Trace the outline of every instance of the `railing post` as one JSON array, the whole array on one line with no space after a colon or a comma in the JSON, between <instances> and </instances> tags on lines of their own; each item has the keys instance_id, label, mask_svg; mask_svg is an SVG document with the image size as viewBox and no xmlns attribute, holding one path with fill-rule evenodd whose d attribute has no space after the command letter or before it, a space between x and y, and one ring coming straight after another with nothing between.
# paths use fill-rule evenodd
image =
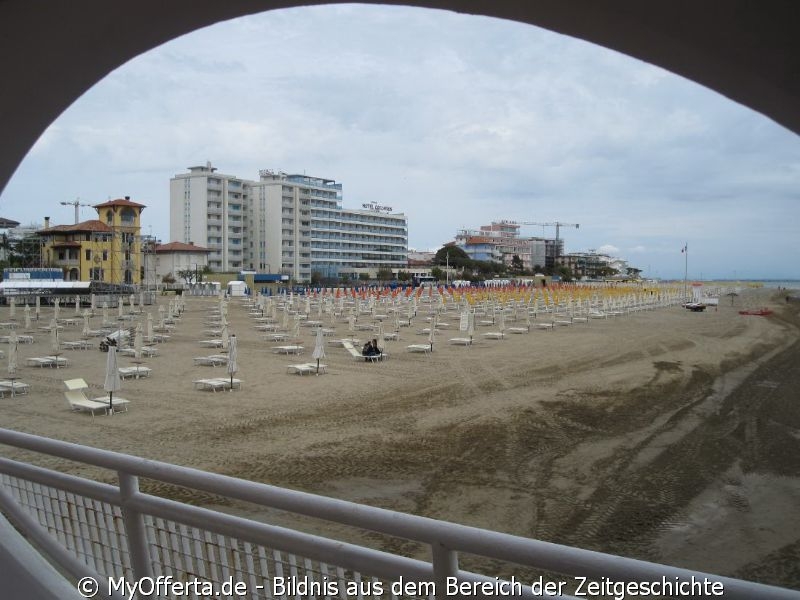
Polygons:
<instances>
[{"instance_id":1,"label":"railing post","mask_svg":"<svg viewBox=\"0 0 800 600\"><path fill-rule=\"evenodd\" d=\"M143 515L128 506L128 500L139 493L138 477L118 470L120 489L121 505L124 526L127 538L128 546L134 578L138 580L153 576Z\"/></svg>"},{"instance_id":2,"label":"railing post","mask_svg":"<svg viewBox=\"0 0 800 600\"><path fill-rule=\"evenodd\" d=\"M436 587L436 595L437 599L442 599L447 597L446 591L447 587L447 578L453 578L457 577L458 569L458 556L457 552L446 547L439 542L431 544L434 583Z\"/></svg>"}]
</instances>

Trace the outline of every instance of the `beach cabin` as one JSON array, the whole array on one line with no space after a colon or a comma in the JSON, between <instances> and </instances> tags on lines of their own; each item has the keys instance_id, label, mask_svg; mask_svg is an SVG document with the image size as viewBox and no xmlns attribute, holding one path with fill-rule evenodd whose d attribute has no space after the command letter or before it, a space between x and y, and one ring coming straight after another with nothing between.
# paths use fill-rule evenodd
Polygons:
<instances>
[{"instance_id":1,"label":"beach cabin","mask_svg":"<svg viewBox=\"0 0 800 600\"><path fill-rule=\"evenodd\" d=\"M242 296L246 296L249 292L247 284L243 281L230 281L227 285L227 294L229 297Z\"/></svg>"}]
</instances>

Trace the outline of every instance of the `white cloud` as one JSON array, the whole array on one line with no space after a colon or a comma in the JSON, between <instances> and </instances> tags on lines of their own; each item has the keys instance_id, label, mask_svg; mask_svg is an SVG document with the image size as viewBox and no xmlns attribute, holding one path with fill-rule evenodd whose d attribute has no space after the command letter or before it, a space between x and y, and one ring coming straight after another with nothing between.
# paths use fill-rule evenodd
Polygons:
<instances>
[{"instance_id":1,"label":"white cloud","mask_svg":"<svg viewBox=\"0 0 800 600\"><path fill-rule=\"evenodd\" d=\"M407 7L347 5L278 10L222 23L172 41L124 65L83 96L44 133L0 197L3 216L25 222L50 214L57 223L72 220L72 209L57 203L79 197L90 203L128 194L148 205L143 218L164 239L168 234L168 180L187 166L211 160L221 171L255 179L258 168L269 167L333 178L343 182L345 205L373 200L409 214L410 246L437 247L462 227L476 227L497 218L580 223L581 228L561 230L568 251L610 246L665 277L682 274L683 263L673 250L690 241L692 260L708 274L725 275L734 264L739 275L800 277L792 246L800 234L797 211L800 147L797 136L706 89L644 63L592 45L518 23ZM554 233L531 227L530 234Z\"/></svg>"}]
</instances>

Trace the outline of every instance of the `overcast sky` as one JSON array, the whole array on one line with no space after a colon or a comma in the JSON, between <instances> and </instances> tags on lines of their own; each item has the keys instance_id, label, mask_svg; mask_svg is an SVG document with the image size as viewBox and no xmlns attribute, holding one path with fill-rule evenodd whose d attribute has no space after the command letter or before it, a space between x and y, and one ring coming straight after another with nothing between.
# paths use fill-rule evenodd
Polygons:
<instances>
[{"instance_id":1,"label":"overcast sky","mask_svg":"<svg viewBox=\"0 0 800 600\"><path fill-rule=\"evenodd\" d=\"M700 86L645 63L587 43L519 23L406 7L339 5L275 11L222 23L177 39L123 65L79 99L40 138L0 197L0 215L27 224L50 216L54 224L72 223L75 210L60 201L94 204L126 195L146 205L143 231L169 241L169 178L207 160L224 173L255 180L260 167L330 178L342 183L345 207L374 201L409 216L409 246L435 250L461 230L498 220L580 223L580 229L561 229L567 251L603 250L626 259L652 277L683 278L683 245L688 241L690 278L800 278L797 244L800 237L800 138L762 116ZM554 229L526 225L523 234L553 237ZM93 208L82 208L81 220L97 217Z\"/></svg>"}]
</instances>

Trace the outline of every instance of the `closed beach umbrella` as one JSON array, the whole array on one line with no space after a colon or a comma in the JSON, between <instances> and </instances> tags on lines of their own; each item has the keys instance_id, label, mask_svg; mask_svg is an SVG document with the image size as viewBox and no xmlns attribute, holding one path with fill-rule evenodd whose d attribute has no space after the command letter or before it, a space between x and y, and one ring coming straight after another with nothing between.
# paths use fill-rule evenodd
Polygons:
<instances>
[{"instance_id":1,"label":"closed beach umbrella","mask_svg":"<svg viewBox=\"0 0 800 600\"><path fill-rule=\"evenodd\" d=\"M223 324L221 333L222 345L223 348L229 348L230 338L227 321L223 320Z\"/></svg>"},{"instance_id":2,"label":"closed beach umbrella","mask_svg":"<svg viewBox=\"0 0 800 600\"><path fill-rule=\"evenodd\" d=\"M40 315L40 297L36 295L35 302L35 313L36 319L38 322Z\"/></svg>"},{"instance_id":3,"label":"closed beach umbrella","mask_svg":"<svg viewBox=\"0 0 800 600\"><path fill-rule=\"evenodd\" d=\"M17 361L18 339L16 332L13 330L9 336L8 347L8 376L13 379L15 377L17 369ZM14 390L12 389L12 395Z\"/></svg>"},{"instance_id":4,"label":"closed beach umbrella","mask_svg":"<svg viewBox=\"0 0 800 600\"><path fill-rule=\"evenodd\" d=\"M293 323L292 326L291 336L295 339L299 339L300 335L300 322L299 318L295 318Z\"/></svg>"},{"instance_id":5,"label":"closed beach umbrella","mask_svg":"<svg viewBox=\"0 0 800 600\"><path fill-rule=\"evenodd\" d=\"M58 319L60 310L60 306L59 299L55 297L54 304L54 314L53 318L56 320Z\"/></svg>"},{"instance_id":6,"label":"closed beach umbrella","mask_svg":"<svg viewBox=\"0 0 800 600\"><path fill-rule=\"evenodd\" d=\"M30 330L31 326L30 306L26 304L24 308L24 317L25 331Z\"/></svg>"},{"instance_id":7,"label":"closed beach umbrella","mask_svg":"<svg viewBox=\"0 0 800 600\"><path fill-rule=\"evenodd\" d=\"M76 315L80 314L80 296L76 295L75 300L75 313Z\"/></svg>"},{"instance_id":8,"label":"closed beach umbrella","mask_svg":"<svg viewBox=\"0 0 800 600\"><path fill-rule=\"evenodd\" d=\"M104 385L104 390L109 392L109 412L113 413L113 393L117 391L121 390L121 381L118 370L117 351L116 347L110 347L108 350L106 369L106 373Z\"/></svg>"},{"instance_id":9,"label":"closed beach umbrella","mask_svg":"<svg viewBox=\"0 0 800 600\"><path fill-rule=\"evenodd\" d=\"M142 357L143 339L141 322L136 325L134 340L134 355L135 359L140 360Z\"/></svg>"},{"instance_id":10,"label":"closed beach umbrella","mask_svg":"<svg viewBox=\"0 0 800 600\"><path fill-rule=\"evenodd\" d=\"M153 336L153 318L152 313L148 312L147 316L146 325L146 336L148 340L152 340Z\"/></svg>"},{"instance_id":11,"label":"closed beach umbrella","mask_svg":"<svg viewBox=\"0 0 800 600\"><path fill-rule=\"evenodd\" d=\"M433 352L433 348L437 319L435 315L431 318L429 336L429 341L431 352Z\"/></svg>"},{"instance_id":12,"label":"closed beach umbrella","mask_svg":"<svg viewBox=\"0 0 800 600\"><path fill-rule=\"evenodd\" d=\"M226 370L230 377L230 389L233 390L233 375L238 371L237 356L238 351L237 348L237 339L235 334L230 336L227 365Z\"/></svg>"},{"instance_id":13,"label":"closed beach umbrella","mask_svg":"<svg viewBox=\"0 0 800 600\"><path fill-rule=\"evenodd\" d=\"M471 312L467 312L467 334L471 343L474 336L474 329L475 315Z\"/></svg>"},{"instance_id":14,"label":"closed beach umbrella","mask_svg":"<svg viewBox=\"0 0 800 600\"><path fill-rule=\"evenodd\" d=\"M88 310L83 311L83 323L82 336L85 338L89 337L90 334L89 315L90 314Z\"/></svg>"},{"instance_id":15,"label":"closed beach umbrella","mask_svg":"<svg viewBox=\"0 0 800 600\"><path fill-rule=\"evenodd\" d=\"M118 316L120 319L123 315L124 297L119 295L118 300L118 307L117 305L118 311Z\"/></svg>"},{"instance_id":16,"label":"closed beach umbrella","mask_svg":"<svg viewBox=\"0 0 800 600\"><path fill-rule=\"evenodd\" d=\"M54 355L58 355L60 349L59 346L59 333L57 323L55 318L53 318L50 325L51 331L51 350Z\"/></svg>"},{"instance_id":17,"label":"closed beach umbrella","mask_svg":"<svg viewBox=\"0 0 800 600\"><path fill-rule=\"evenodd\" d=\"M10 311L9 314L11 319L15 319L16 306L16 302L15 298L11 297L9 300Z\"/></svg>"},{"instance_id":18,"label":"closed beach umbrella","mask_svg":"<svg viewBox=\"0 0 800 600\"><path fill-rule=\"evenodd\" d=\"M316 359L317 363L317 375L319 374L320 360L325 357L325 352L324 345L322 328L321 327L317 329L314 351L313 349L312 358Z\"/></svg>"},{"instance_id":19,"label":"closed beach umbrella","mask_svg":"<svg viewBox=\"0 0 800 600\"><path fill-rule=\"evenodd\" d=\"M141 313L142 308L144 305L144 291L140 291L139 294L139 302L138 304L139 310Z\"/></svg>"},{"instance_id":20,"label":"closed beach umbrella","mask_svg":"<svg viewBox=\"0 0 800 600\"><path fill-rule=\"evenodd\" d=\"M93 313L96 308L96 298L95 294L91 294L90 297L90 309Z\"/></svg>"},{"instance_id":21,"label":"closed beach umbrella","mask_svg":"<svg viewBox=\"0 0 800 600\"><path fill-rule=\"evenodd\" d=\"M108 311L108 305L106 301L104 301L102 305L102 309L103 323L104 324L108 323L109 312Z\"/></svg>"}]
</instances>

